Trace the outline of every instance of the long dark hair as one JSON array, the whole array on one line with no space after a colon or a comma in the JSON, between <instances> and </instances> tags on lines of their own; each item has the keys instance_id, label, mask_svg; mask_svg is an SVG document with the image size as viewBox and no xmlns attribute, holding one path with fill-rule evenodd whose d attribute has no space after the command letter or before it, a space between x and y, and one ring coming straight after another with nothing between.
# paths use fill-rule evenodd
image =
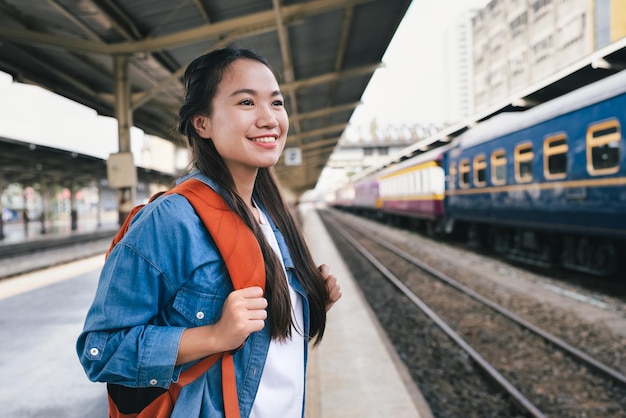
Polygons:
<instances>
[{"instance_id":1,"label":"long dark hair","mask_svg":"<svg viewBox=\"0 0 626 418\"><path fill-rule=\"evenodd\" d=\"M266 280L266 296L269 302L268 317L272 338L284 339L290 336L292 323L290 297L286 278L279 260L265 239L263 234L245 203L237 193L234 181L224 161L215 148L212 140L201 138L195 130L192 120L195 115L209 116L212 112L212 101L226 70L238 59L248 59L257 61L272 69L266 59L249 49L221 48L197 58L189 65L184 75L185 95L179 114L179 132L187 137L191 148L193 165L223 188L233 203L233 209L246 223L252 229L260 244L265 262ZM303 236L293 214L283 198L271 168L259 168L254 187L253 193L258 202L265 207L284 236L296 269L297 278L307 293L310 309L310 329L309 338L315 338L315 344L319 343L324 334L326 319L326 308L329 298L324 279L314 263Z\"/></svg>"}]
</instances>

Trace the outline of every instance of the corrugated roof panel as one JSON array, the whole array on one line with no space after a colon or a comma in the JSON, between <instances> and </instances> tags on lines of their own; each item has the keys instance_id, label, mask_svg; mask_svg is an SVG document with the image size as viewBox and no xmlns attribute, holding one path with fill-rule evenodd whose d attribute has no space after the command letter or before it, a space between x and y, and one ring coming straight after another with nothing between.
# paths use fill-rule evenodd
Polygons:
<instances>
[{"instance_id":1,"label":"corrugated roof panel","mask_svg":"<svg viewBox=\"0 0 626 418\"><path fill-rule=\"evenodd\" d=\"M128 14L144 35L153 37L177 32L183 30L201 26L207 23L199 13L192 1L182 2L143 0L135 0L131 1L118 2L118 6Z\"/></svg>"},{"instance_id":2,"label":"corrugated roof panel","mask_svg":"<svg viewBox=\"0 0 626 418\"><path fill-rule=\"evenodd\" d=\"M366 74L368 75L348 78L338 85L335 91L335 95L337 103L351 103L360 100L362 93L357 92L363 92L369 83L372 74Z\"/></svg>"},{"instance_id":3,"label":"corrugated roof panel","mask_svg":"<svg viewBox=\"0 0 626 418\"><path fill-rule=\"evenodd\" d=\"M346 59L344 68L351 68L360 66L380 60L393 36L408 6L411 1L376 1L358 5L354 11L354 17L348 44L346 50Z\"/></svg>"},{"instance_id":4,"label":"corrugated roof panel","mask_svg":"<svg viewBox=\"0 0 626 418\"><path fill-rule=\"evenodd\" d=\"M78 1L72 0L57 0L59 7L55 7L50 16L62 27L75 34L79 38L83 39L100 40L107 42L120 42L126 39L122 34L118 32L113 23L97 5L93 1L89 0ZM62 30L54 31L54 35L63 35Z\"/></svg>"},{"instance_id":5,"label":"corrugated roof panel","mask_svg":"<svg viewBox=\"0 0 626 418\"><path fill-rule=\"evenodd\" d=\"M329 98L330 88L331 86L327 83L302 89L297 92L297 98L299 105L299 112L304 113L327 107L327 102Z\"/></svg>"},{"instance_id":6,"label":"corrugated roof panel","mask_svg":"<svg viewBox=\"0 0 626 418\"><path fill-rule=\"evenodd\" d=\"M334 71L336 57L340 36L343 11L335 11L306 17L300 24L290 25L289 30L294 69L297 69L296 78L302 79Z\"/></svg>"},{"instance_id":7,"label":"corrugated roof panel","mask_svg":"<svg viewBox=\"0 0 626 418\"><path fill-rule=\"evenodd\" d=\"M245 0L228 0L208 1L204 0L203 3L213 22L216 22L235 18L260 12L273 10L273 4L271 0L257 0L253 1Z\"/></svg>"},{"instance_id":8,"label":"corrugated roof panel","mask_svg":"<svg viewBox=\"0 0 626 418\"><path fill-rule=\"evenodd\" d=\"M25 0L5 0L3 6L8 8L11 11L8 13L13 13L16 19L23 19L22 24L35 26L41 28L62 28L58 20L56 11L52 5L47 1Z\"/></svg>"}]
</instances>

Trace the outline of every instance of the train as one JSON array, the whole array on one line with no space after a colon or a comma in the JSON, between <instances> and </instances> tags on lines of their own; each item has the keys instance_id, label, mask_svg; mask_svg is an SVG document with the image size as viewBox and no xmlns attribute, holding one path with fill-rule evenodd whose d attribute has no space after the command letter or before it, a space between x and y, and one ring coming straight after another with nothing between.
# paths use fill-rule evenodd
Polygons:
<instances>
[{"instance_id":1,"label":"train","mask_svg":"<svg viewBox=\"0 0 626 418\"><path fill-rule=\"evenodd\" d=\"M626 161L621 125L626 124L626 71L622 71L524 111L501 113L474 126L444 145L370 172L336 190L331 205L337 208L396 222L402 222L412 228L421 228L433 237L456 238L513 259L547 267L556 265L598 276L618 275L626 257Z\"/></svg>"}]
</instances>

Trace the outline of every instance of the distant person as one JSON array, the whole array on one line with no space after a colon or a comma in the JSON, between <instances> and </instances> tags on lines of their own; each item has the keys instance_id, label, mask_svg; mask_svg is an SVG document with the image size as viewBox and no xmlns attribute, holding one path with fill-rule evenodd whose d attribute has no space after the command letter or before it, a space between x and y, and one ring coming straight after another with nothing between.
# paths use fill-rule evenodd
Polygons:
<instances>
[{"instance_id":1,"label":"distant person","mask_svg":"<svg viewBox=\"0 0 626 418\"><path fill-rule=\"evenodd\" d=\"M294 216L283 199L272 171L285 145L288 129L288 117L278 82L266 60L252 51L227 48L213 51L194 60L184 74L185 95L179 114L179 131L188 138L192 154L192 171L177 182L198 178L224 197L232 209L251 228L263 251L266 276L266 293L259 286L234 291L214 242L189 202L181 195L171 194L160 197L137 214L123 239L113 249L104 265L94 300L77 343L78 355L90 380L146 389L167 388L189 364L214 353L233 350L241 417L303 417L306 362L309 341L319 342L324 334L327 312L341 296L340 287L326 265L315 266ZM221 369L213 366L204 376L183 388L171 416L184 418L223 416Z\"/></svg>"},{"instance_id":2,"label":"distant person","mask_svg":"<svg viewBox=\"0 0 626 418\"><path fill-rule=\"evenodd\" d=\"M22 212L22 214L24 230L26 234L28 233L29 225L29 221L30 221L27 208L24 208Z\"/></svg>"}]
</instances>

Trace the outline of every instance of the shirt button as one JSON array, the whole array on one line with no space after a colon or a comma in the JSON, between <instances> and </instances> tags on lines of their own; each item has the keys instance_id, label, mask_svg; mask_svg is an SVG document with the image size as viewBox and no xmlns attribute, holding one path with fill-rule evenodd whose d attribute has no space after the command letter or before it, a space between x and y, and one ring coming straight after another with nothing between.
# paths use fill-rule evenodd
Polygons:
<instances>
[{"instance_id":1,"label":"shirt button","mask_svg":"<svg viewBox=\"0 0 626 418\"><path fill-rule=\"evenodd\" d=\"M93 356L97 356L99 353L99 352L98 348L91 348L90 350L90 354Z\"/></svg>"},{"instance_id":2,"label":"shirt button","mask_svg":"<svg viewBox=\"0 0 626 418\"><path fill-rule=\"evenodd\" d=\"M152 379L149 381L150 385L154 386L155 385L158 383L157 379Z\"/></svg>"},{"instance_id":3,"label":"shirt button","mask_svg":"<svg viewBox=\"0 0 626 418\"><path fill-rule=\"evenodd\" d=\"M202 311L198 311L196 315L197 319L202 320L204 317L204 313Z\"/></svg>"}]
</instances>

